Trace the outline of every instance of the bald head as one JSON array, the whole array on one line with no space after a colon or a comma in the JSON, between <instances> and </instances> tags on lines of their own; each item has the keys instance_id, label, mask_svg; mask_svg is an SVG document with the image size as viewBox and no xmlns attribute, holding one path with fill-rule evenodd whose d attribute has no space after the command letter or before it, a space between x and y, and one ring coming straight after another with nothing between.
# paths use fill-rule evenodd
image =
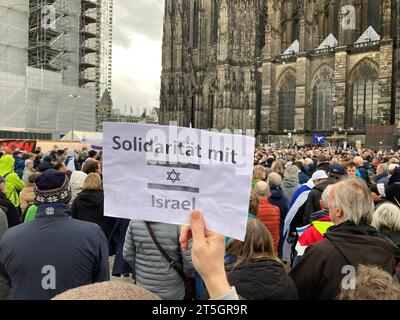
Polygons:
<instances>
[{"instance_id":1,"label":"bald head","mask_svg":"<svg viewBox=\"0 0 400 320\"><path fill-rule=\"evenodd\" d=\"M255 185L254 190L257 196L262 197L269 197L270 193L270 189L268 183L264 182L265 181L260 181Z\"/></svg>"}]
</instances>

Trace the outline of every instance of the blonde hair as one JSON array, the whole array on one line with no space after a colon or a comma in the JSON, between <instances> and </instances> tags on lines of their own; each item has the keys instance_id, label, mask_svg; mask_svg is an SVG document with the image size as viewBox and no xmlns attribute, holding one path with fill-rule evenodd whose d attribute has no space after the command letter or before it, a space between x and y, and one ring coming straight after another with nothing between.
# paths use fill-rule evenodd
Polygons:
<instances>
[{"instance_id":1,"label":"blonde hair","mask_svg":"<svg viewBox=\"0 0 400 320\"><path fill-rule=\"evenodd\" d=\"M84 183L82 187L83 190L94 190L92 191L101 190L102 188L102 181L100 175L97 173L90 173L86 178Z\"/></svg>"},{"instance_id":2,"label":"blonde hair","mask_svg":"<svg viewBox=\"0 0 400 320\"><path fill-rule=\"evenodd\" d=\"M393 276L381 269L375 266L371 266L359 265L356 276L356 285L354 289L342 289L338 297L338 300L400 300L400 285L394 280Z\"/></svg>"},{"instance_id":3,"label":"blonde hair","mask_svg":"<svg viewBox=\"0 0 400 320\"><path fill-rule=\"evenodd\" d=\"M266 174L266 172L263 166L259 165L258 165L254 167L253 172L253 179L259 179L263 180L265 178Z\"/></svg>"},{"instance_id":4,"label":"blonde hair","mask_svg":"<svg viewBox=\"0 0 400 320\"><path fill-rule=\"evenodd\" d=\"M273 162L271 167L272 171L281 175L285 174L284 173L284 168L282 162L278 160L278 161Z\"/></svg>"},{"instance_id":5,"label":"blonde hair","mask_svg":"<svg viewBox=\"0 0 400 320\"><path fill-rule=\"evenodd\" d=\"M300 170L296 165L291 165L293 166L289 166L285 171L285 175L287 176L294 177L298 177L298 172L299 174Z\"/></svg>"},{"instance_id":6,"label":"blonde hair","mask_svg":"<svg viewBox=\"0 0 400 320\"><path fill-rule=\"evenodd\" d=\"M238 257L237 261L234 268L246 262L259 258L269 258L275 261L284 268L282 261L277 257L273 242L272 236L267 228L259 219L249 218L247 223L246 234L244 242L241 242L237 240L232 240L227 250L227 252Z\"/></svg>"},{"instance_id":7,"label":"blonde hair","mask_svg":"<svg viewBox=\"0 0 400 320\"><path fill-rule=\"evenodd\" d=\"M373 216L372 226L373 226L380 231L383 229L388 229L391 231L400 231L400 208L395 205L391 203L384 203L377 208L374 213Z\"/></svg>"}]
</instances>

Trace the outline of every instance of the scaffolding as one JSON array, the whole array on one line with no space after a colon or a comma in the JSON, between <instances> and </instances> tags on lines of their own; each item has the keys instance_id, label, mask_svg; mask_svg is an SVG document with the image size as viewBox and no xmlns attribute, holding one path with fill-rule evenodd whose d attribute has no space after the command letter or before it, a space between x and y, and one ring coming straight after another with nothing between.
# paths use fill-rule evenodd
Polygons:
<instances>
[{"instance_id":1,"label":"scaffolding","mask_svg":"<svg viewBox=\"0 0 400 320\"><path fill-rule=\"evenodd\" d=\"M97 30L97 14L98 6L96 0L82 0L81 3L80 35L80 62L79 66L80 68L79 85L82 87L94 89L96 88L96 64L98 52L97 51L97 37L98 39Z\"/></svg>"},{"instance_id":2,"label":"scaffolding","mask_svg":"<svg viewBox=\"0 0 400 320\"><path fill-rule=\"evenodd\" d=\"M71 29L71 23L70 19L71 13L65 0L29 0L29 36L28 59L28 65L35 68L59 72L67 69L70 64L70 60L68 46L66 42L66 38ZM54 21L47 20L51 12L44 9L50 7L54 8Z\"/></svg>"}]
</instances>

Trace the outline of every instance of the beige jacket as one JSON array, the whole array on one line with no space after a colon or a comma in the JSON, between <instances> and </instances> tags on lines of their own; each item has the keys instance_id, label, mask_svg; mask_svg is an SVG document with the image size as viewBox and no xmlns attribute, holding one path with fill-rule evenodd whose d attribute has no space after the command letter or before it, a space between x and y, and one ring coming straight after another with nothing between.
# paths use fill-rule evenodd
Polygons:
<instances>
[{"instance_id":1,"label":"beige jacket","mask_svg":"<svg viewBox=\"0 0 400 320\"><path fill-rule=\"evenodd\" d=\"M34 203L34 186L29 184L21 190L20 195L20 205L22 213L24 213L27 207L32 204Z\"/></svg>"}]
</instances>

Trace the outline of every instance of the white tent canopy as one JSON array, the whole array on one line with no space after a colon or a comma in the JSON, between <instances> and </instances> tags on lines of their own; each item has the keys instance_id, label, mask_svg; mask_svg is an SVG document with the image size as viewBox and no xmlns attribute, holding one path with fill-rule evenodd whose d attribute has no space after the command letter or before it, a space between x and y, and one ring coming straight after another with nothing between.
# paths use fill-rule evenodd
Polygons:
<instances>
[{"instance_id":1,"label":"white tent canopy","mask_svg":"<svg viewBox=\"0 0 400 320\"><path fill-rule=\"evenodd\" d=\"M103 133L99 132L95 132L75 131L70 131L60 140L63 141L78 141L82 143L102 144L103 140Z\"/></svg>"}]
</instances>

